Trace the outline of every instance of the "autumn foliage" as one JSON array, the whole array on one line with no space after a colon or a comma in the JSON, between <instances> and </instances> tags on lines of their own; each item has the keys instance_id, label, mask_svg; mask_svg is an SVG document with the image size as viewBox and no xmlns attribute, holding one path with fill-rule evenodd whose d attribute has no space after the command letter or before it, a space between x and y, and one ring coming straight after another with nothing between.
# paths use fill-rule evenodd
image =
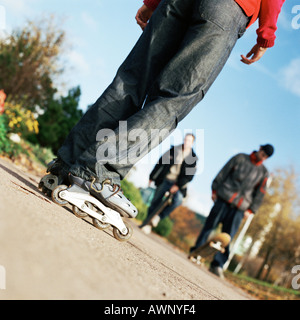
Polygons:
<instances>
[{"instance_id":1,"label":"autumn foliage","mask_svg":"<svg viewBox=\"0 0 300 320\"><path fill-rule=\"evenodd\" d=\"M168 237L168 240L186 252L189 252L190 247L194 246L195 242L201 231L203 226L203 222L201 222L200 216L188 208L183 206L181 206L172 212L170 218L174 223L173 228L171 233Z\"/></svg>"}]
</instances>

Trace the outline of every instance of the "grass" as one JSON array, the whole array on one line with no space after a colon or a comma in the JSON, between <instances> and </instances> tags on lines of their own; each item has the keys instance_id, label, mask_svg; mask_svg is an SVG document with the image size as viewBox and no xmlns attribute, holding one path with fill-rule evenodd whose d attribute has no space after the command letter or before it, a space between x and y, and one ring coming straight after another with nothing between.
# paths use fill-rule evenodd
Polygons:
<instances>
[{"instance_id":1,"label":"grass","mask_svg":"<svg viewBox=\"0 0 300 320\"><path fill-rule=\"evenodd\" d=\"M275 286L269 283L265 282L252 278L242 275L236 275L230 272L226 272L226 279L233 283L237 286L244 290L256 298L260 300L300 300L300 291L289 289L283 287Z\"/></svg>"}]
</instances>

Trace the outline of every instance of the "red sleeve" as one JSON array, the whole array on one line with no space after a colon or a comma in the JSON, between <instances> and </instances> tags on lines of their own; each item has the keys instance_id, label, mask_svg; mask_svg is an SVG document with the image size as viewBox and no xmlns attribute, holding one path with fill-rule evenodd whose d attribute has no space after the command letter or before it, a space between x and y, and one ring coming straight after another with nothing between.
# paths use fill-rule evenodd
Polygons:
<instances>
[{"instance_id":1,"label":"red sleeve","mask_svg":"<svg viewBox=\"0 0 300 320\"><path fill-rule=\"evenodd\" d=\"M144 0L144 3L146 6L154 11L157 7L159 4L161 0Z\"/></svg>"},{"instance_id":2,"label":"red sleeve","mask_svg":"<svg viewBox=\"0 0 300 320\"><path fill-rule=\"evenodd\" d=\"M277 23L278 17L282 7L285 0L261 0L261 6L259 16L259 27L257 31L258 36L257 41L258 45L265 48L274 46L276 37L275 33L277 29ZM154 11L159 4L161 0L144 0L144 3L146 6Z\"/></svg>"},{"instance_id":3,"label":"red sleeve","mask_svg":"<svg viewBox=\"0 0 300 320\"><path fill-rule=\"evenodd\" d=\"M275 33L277 29L277 23L278 17L282 7L285 0L261 0L261 6L259 16L259 27L257 31L258 36L257 41L258 45L265 48L274 46L276 37Z\"/></svg>"}]
</instances>

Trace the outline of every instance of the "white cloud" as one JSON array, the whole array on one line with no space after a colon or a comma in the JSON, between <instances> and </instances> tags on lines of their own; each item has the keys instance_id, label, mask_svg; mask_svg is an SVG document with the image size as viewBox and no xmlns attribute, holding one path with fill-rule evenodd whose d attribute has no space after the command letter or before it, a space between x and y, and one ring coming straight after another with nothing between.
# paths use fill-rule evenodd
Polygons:
<instances>
[{"instance_id":1,"label":"white cloud","mask_svg":"<svg viewBox=\"0 0 300 320\"><path fill-rule=\"evenodd\" d=\"M280 29L284 29L286 31L290 31L294 30L292 28L291 17L290 13L288 13L283 9L280 14L278 20L278 26Z\"/></svg>"},{"instance_id":2,"label":"white cloud","mask_svg":"<svg viewBox=\"0 0 300 320\"><path fill-rule=\"evenodd\" d=\"M72 52L68 53L68 58L70 63L74 68L77 71L85 75L88 75L90 72L90 66L83 55L76 51L70 51Z\"/></svg>"},{"instance_id":3,"label":"white cloud","mask_svg":"<svg viewBox=\"0 0 300 320\"><path fill-rule=\"evenodd\" d=\"M98 23L97 22L91 15L86 12L82 12L81 17L82 20L86 26L92 29L96 29L98 27Z\"/></svg>"},{"instance_id":4,"label":"white cloud","mask_svg":"<svg viewBox=\"0 0 300 320\"><path fill-rule=\"evenodd\" d=\"M300 58L296 58L290 62L290 64L283 68L279 73L279 80L281 84L282 85L288 90L298 96L300 96Z\"/></svg>"},{"instance_id":5,"label":"white cloud","mask_svg":"<svg viewBox=\"0 0 300 320\"><path fill-rule=\"evenodd\" d=\"M0 31L5 29L6 27L6 11L5 7L0 4Z\"/></svg>"},{"instance_id":6,"label":"white cloud","mask_svg":"<svg viewBox=\"0 0 300 320\"><path fill-rule=\"evenodd\" d=\"M35 0L1 0L1 5L5 7L7 15L14 16L25 16L30 15L33 13L34 3L37 1Z\"/></svg>"}]
</instances>

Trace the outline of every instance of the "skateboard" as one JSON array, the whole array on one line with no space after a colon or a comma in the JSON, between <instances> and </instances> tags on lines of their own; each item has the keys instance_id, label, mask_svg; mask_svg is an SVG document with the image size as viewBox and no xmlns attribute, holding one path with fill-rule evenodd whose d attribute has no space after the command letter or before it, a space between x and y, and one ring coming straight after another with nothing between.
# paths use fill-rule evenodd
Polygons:
<instances>
[{"instance_id":1,"label":"skateboard","mask_svg":"<svg viewBox=\"0 0 300 320\"><path fill-rule=\"evenodd\" d=\"M173 194L172 194L168 191L167 191L164 196L161 202L156 209L157 210L154 210L152 214L148 215L148 216L144 221L140 227L141 228L152 223L150 222L157 216L168 206L172 203L173 199Z\"/></svg>"},{"instance_id":2,"label":"skateboard","mask_svg":"<svg viewBox=\"0 0 300 320\"><path fill-rule=\"evenodd\" d=\"M229 234L225 233L221 233L209 239L206 243L195 250L189 255L189 259L194 262L198 264L202 264L204 259L205 260L211 258L218 252L224 253L226 248L229 244L231 240L231 238Z\"/></svg>"}]
</instances>

